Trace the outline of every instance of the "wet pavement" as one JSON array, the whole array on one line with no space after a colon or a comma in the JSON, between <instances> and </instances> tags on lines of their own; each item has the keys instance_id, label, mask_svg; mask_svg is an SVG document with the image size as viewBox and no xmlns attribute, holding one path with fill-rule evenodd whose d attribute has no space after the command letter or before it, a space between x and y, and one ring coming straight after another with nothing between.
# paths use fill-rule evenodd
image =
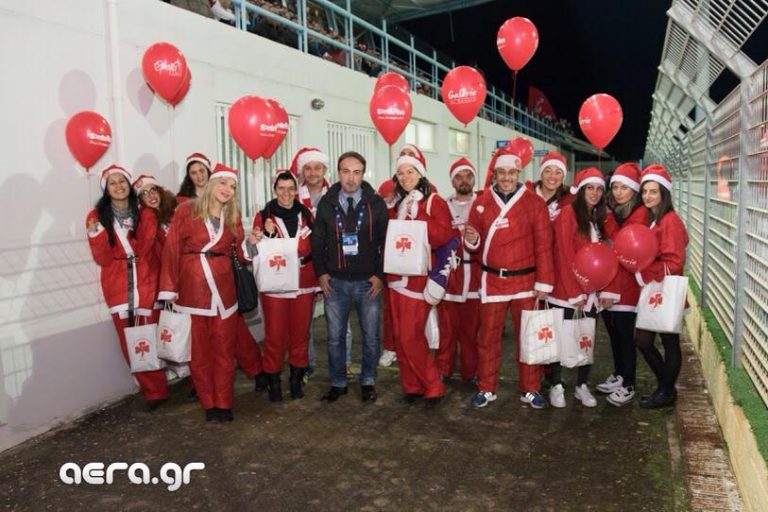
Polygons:
<instances>
[{"instance_id":1,"label":"wet pavement","mask_svg":"<svg viewBox=\"0 0 768 512\"><path fill-rule=\"evenodd\" d=\"M153 413L144 412L139 395L0 454L0 507L4 510L240 510L280 511L307 510L446 510L563 511L567 510L634 511L690 510L690 503L681 430L675 409L648 411L640 409L637 401L620 409L608 404L601 395L597 408L584 408L574 400L571 385L566 389L567 409L534 410L520 402L508 323L499 399L482 410L470 406L473 389L455 378L447 383L447 397L439 407L403 403L396 368L379 368L377 403L361 403L358 385L351 383L349 394L330 404L319 401L329 385L324 360L305 388L305 399L289 400L286 371L283 376L284 404L270 404L265 393L254 393L252 382L237 374L233 424L205 423L198 404L187 402L185 382L174 386L172 399ZM162 480L173 481L171 472L154 484L131 484L126 471L116 471L113 484L64 484L59 477L59 468L70 461L82 468L89 462L145 464L157 478L164 463L203 462L206 468L190 472L190 482L171 492ZM594 386L611 372L610 351L604 329L600 331L590 384ZM655 386L643 361L638 361L638 391L647 392ZM319 353L324 355L325 323L318 317L313 328ZM576 371L565 369L564 378L572 384ZM699 366L689 353L685 364ZM352 354L360 357L357 342Z\"/></svg>"}]
</instances>

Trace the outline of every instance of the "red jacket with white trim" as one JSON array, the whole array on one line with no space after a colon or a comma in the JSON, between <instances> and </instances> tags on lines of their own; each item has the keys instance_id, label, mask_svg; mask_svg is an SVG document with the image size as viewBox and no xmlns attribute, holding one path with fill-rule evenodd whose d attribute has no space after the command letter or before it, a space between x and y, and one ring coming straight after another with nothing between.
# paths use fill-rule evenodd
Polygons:
<instances>
[{"instance_id":1,"label":"red jacket with white trim","mask_svg":"<svg viewBox=\"0 0 768 512\"><path fill-rule=\"evenodd\" d=\"M126 313L129 309L128 270L128 257L135 257L132 273L134 286L133 295L133 309L148 315L154 305L157 293L157 283L159 268L154 251L154 238L157 227L156 216L150 211L141 211L138 229L135 238L133 229L123 229L115 221L115 246L110 246L106 229L100 224L97 211L93 209L86 217L86 227L91 220L97 221L97 230L94 234L88 233L88 240L93 258L100 268L100 279L103 295L111 313Z\"/></svg>"},{"instance_id":2,"label":"red jacket with white trim","mask_svg":"<svg viewBox=\"0 0 768 512\"><path fill-rule=\"evenodd\" d=\"M177 208L167 236L162 256L162 269L160 279L160 300L175 300L174 308L181 312L205 316L219 316L226 319L237 311L237 297L231 260L231 255L233 244L240 260L245 261L241 246L244 236L241 221L237 221L236 234L227 228L222 218L218 231L214 229L212 223L193 217L193 203L185 202Z\"/></svg>"},{"instance_id":3,"label":"red jacket with white trim","mask_svg":"<svg viewBox=\"0 0 768 512\"><path fill-rule=\"evenodd\" d=\"M418 203L417 215L413 217L408 216L405 220L421 220L427 222L428 241L433 250L442 246L455 237L459 237L459 231L451 228L451 215L445 200L436 193L432 193L426 198L421 199ZM427 282L428 276L403 276L387 274L387 283L391 293L399 293L423 301L423 292ZM389 219L398 219L398 207L388 208ZM431 259L434 265L434 252Z\"/></svg>"},{"instance_id":4,"label":"red jacket with white trim","mask_svg":"<svg viewBox=\"0 0 768 512\"><path fill-rule=\"evenodd\" d=\"M552 254L553 236L547 208L543 200L522 184L509 201L505 204L495 191L490 189L478 197L470 213L469 223L479 231L480 239L474 245L464 241L465 248L478 254L481 264L494 269L511 271L533 269L530 273L505 277L481 269L480 280L480 296L482 303L499 302L535 296L535 291L550 293L553 289L555 278Z\"/></svg>"},{"instance_id":5,"label":"red jacket with white trim","mask_svg":"<svg viewBox=\"0 0 768 512\"><path fill-rule=\"evenodd\" d=\"M589 239L579 233L574 206L570 205L563 210L554 223L554 248L554 261L556 272L556 279L554 289L548 299L550 303L561 306L573 308L575 303L586 300L585 310L591 310L593 306L597 306L598 298L620 299L619 292L615 287L615 281L611 283L604 289L592 294L586 294L576 278L572 270L576 253L582 248L598 241L595 231ZM606 241L612 240L619 229L610 210L606 215L603 225Z\"/></svg>"},{"instance_id":6,"label":"red jacket with white trim","mask_svg":"<svg viewBox=\"0 0 768 512\"><path fill-rule=\"evenodd\" d=\"M525 182L525 186L532 192L542 198L547 206L551 222L554 222L564 208L575 201L576 196L565 190L559 199L554 196L547 200L540 194L540 190L536 183L530 180Z\"/></svg>"},{"instance_id":7,"label":"red jacket with white trim","mask_svg":"<svg viewBox=\"0 0 768 512\"><path fill-rule=\"evenodd\" d=\"M458 268L450 273L446 293L443 300L454 302L464 302L468 299L479 299L480 269L479 258L477 254L473 254L466 250L462 244L457 250L457 257L460 261ZM466 213L466 218L461 218L452 206L453 197L449 198L446 202L452 217L452 227L458 230L463 235L464 226L468 219L468 215L479 195L475 193L469 203Z\"/></svg>"},{"instance_id":8,"label":"red jacket with white trim","mask_svg":"<svg viewBox=\"0 0 768 512\"><path fill-rule=\"evenodd\" d=\"M661 282L665 275L665 269L671 275L683 275L686 258L686 248L689 240L685 226L676 212L672 211L663 216L659 223L651 225L650 229L657 237L659 249L655 261L645 269L635 274L638 284L643 286L651 281Z\"/></svg>"}]
</instances>

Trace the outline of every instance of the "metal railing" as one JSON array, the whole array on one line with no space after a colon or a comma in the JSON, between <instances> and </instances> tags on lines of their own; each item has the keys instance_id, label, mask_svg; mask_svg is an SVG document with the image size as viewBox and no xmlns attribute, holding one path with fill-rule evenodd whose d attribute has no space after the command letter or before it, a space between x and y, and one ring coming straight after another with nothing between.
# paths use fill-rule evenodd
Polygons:
<instances>
[{"instance_id":1,"label":"metal railing","mask_svg":"<svg viewBox=\"0 0 768 512\"><path fill-rule=\"evenodd\" d=\"M674 174L676 207L687 226L690 240L688 251L688 272L701 288L701 303L709 308L733 347L733 365L744 367L764 401L768 404L768 61L757 67L739 48L768 14L768 3L764 0L676 0L668 13L670 18L654 100L652 120L644 158L664 165ZM740 85L716 105L705 92L723 70L726 65L740 78ZM703 118L694 124L689 114L694 107Z\"/></svg>"},{"instance_id":2,"label":"metal railing","mask_svg":"<svg viewBox=\"0 0 768 512\"><path fill-rule=\"evenodd\" d=\"M259 16L272 21L295 33L297 49L306 53L316 52L316 44L320 43L344 53L344 62L347 68L359 69L363 60L379 72L396 71L408 79L413 90L419 91L438 100L443 77L456 65L453 60L440 54L435 50L398 27L394 30L387 26L386 20L381 20L381 26L377 26L353 13L351 0L347 0L345 8L326 0L311 0L311 4L323 9L331 15L333 29L340 26L340 41L312 28L308 19L308 0L296 0L297 21L292 21L264 8L243 0L233 0L237 20L236 27L242 30L249 30L248 17ZM488 83L488 95L479 116L490 121L546 142L587 153L596 154L596 150L590 145L563 130L553 122L532 113L517 103L513 103L510 96ZM363 51L354 45L359 38L364 38L375 53Z\"/></svg>"}]
</instances>

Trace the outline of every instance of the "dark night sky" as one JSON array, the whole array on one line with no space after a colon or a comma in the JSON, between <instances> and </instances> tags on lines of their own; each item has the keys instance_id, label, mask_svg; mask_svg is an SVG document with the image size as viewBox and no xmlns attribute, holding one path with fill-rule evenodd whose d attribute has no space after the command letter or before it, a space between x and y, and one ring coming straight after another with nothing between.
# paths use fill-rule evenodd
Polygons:
<instances>
[{"instance_id":1,"label":"dark night sky","mask_svg":"<svg viewBox=\"0 0 768 512\"><path fill-rule=\"evenodd\" d=\"M525 105L529 84L538 87L547 95L558 116L570 120L578 137L583 137L578 127L578 111L583 101L593 94L600 92L611 94L621 103L624 114L624 121L621 129L606 150L619 160L634 160L642 157L649 123L653 92L657 78L667 23L666 11L672 3L668 0L635 0L631 1L601 0L499 0L475 7L454 11L452 15L440 14L403 23L403 27L455 59L457 65L463 64L475 66L484 72L488 82L511 93L512 75L498 53L495 42L498 29L506 19L517 16L527 17L536 25L540 40L539 48L533 58L519 73L517 83L517 100ZM757 63L766 57L764 22L745 48L756 47L761 55L747 52ZM738 83L727 71L710 92L717 102ZM452 17L454 40L451 40L450 21Z\"/></svg>"}]
</instances>

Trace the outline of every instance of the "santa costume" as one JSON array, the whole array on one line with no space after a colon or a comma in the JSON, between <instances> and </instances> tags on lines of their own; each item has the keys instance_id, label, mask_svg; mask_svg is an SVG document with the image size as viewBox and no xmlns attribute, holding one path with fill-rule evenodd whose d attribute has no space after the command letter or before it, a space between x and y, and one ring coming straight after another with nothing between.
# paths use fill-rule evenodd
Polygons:
<instances>
[{"instance_id":1,"label":"santa costume","mask_svg":"<svg viewBox=\"0 0 768 512\"><path fill-rule=\"evenodd\" d=\"M142 318L149 323L157 294L158 265L151 261L156 258L154 246L157 221L154 213L145 209L140 215L138 226L134 226L130 217L122 220L115 218L112 228L114 236L110 243L108 230L100 223L98 211L94 209L87 214L86 225L96 222L96 232L88 232L88 240L93 258L100 268L100 279L102 291L117 331L121 349L126 362L130 362L124 332L125 328L135 325L136 319ZM133 373L147 401L151 403L169 398L164 370ZM130 188L131 174L122 167L111 165L101 173L101 191L106 189L109 176L119 174L125 177Z\"/></svg>"}]
</instances>

